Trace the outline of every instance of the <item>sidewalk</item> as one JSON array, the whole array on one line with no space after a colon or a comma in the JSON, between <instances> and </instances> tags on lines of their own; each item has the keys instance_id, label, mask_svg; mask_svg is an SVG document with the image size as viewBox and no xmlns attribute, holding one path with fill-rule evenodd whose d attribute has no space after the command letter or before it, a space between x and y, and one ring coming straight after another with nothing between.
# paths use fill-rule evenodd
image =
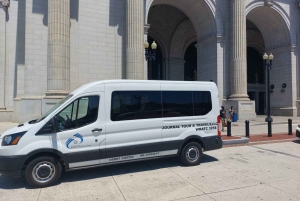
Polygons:
<instances>
[{"instance_id":1,"label":"sidewalk","mask_svg":"<svg viewBox=\"0 0 300 201\"><path fill-rule=\"evenodd\" d=\"M300 117L273 116L272 115L273 120L272 125L272 137L268 137L268 129L267 122L265 122L266 115L258 115L256 119L257 120L249 121L249 128L250 138L245 137L246 132L245 131L245 121L232 122L231 129L231 137L227 137L227 129L225 126L225 132L222 132L222 137L224 145L243 144L254 144L261 143L274 142L291 141L296 139L295 132L297 127L300 122ZM290 117L292 120L292 130L293 134L288 136L288 120Z\"/></svg>"}]
</instances>

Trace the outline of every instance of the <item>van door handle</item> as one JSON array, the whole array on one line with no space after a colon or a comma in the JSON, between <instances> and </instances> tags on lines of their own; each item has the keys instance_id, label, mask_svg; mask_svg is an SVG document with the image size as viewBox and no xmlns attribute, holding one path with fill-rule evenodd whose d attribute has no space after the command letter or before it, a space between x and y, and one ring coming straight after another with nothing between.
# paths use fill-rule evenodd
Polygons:
<instances>
[{"instance_id":1,"label":"van door handle","mask_svg":"<svg viewBox=\"0 0 300 201\"><path fill-rule=\"evenodd\" d=\"M96 128L91 131L93 132L99 132L100 131L101 133L102 129Z\"/></svg>"}]
</instances>

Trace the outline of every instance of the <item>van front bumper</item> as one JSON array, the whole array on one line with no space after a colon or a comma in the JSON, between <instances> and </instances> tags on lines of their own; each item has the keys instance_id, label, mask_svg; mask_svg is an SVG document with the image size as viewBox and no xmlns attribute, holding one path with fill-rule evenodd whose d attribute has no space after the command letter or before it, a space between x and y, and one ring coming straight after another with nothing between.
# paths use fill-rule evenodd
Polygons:
<instances>
[{"instance_id":1,"label":"van front bumper","mask_svg":"<svg viewBox=\"0 0 300 201\"><path fill-rule=\"evenodd\" d=\"M21 177L21 170L17 168L22 158L22 156L0 156L0 174L3 175L13 177Z\"/></svg>"},{"instance_id":2,"label":"van front bumper","mask_svg":"<svg viewBox=\"0 0 300 201\"><path fill-rule=\"evenodd\" d=\"M222 148L223 142L220 136L210 136L212 137L207 137L203 138L205 141L205 151L215 150L218 149Z\"/></svg>"}]
</instances>

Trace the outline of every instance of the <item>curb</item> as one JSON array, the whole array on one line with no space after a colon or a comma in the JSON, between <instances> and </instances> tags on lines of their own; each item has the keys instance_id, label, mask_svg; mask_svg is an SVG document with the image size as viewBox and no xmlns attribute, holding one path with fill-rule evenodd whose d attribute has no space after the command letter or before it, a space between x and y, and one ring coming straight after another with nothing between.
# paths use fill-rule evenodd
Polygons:
<instances>
[{"instance_id":1,"label":"curb","mask_svg":"<svg viewBox=\"0 0 300 201\"><path fill-rule=\"evenodd\" d=\"M276 140L262 141L250 142L249 145L263 144L274 143L285 142L296 141L300 139L296 137L297 138L284 139Z\"/></svg>"},{"instance_id":2,"label":"curb","mask_svg":"<svg viewBox=\"0 0 300 201\"><path fill-rule=\"evenodd\" d=\"M223 145L229 145L238 144L242 144L249 143L249 138L243 137L240 138L242 139L237 139L227 140L223 140Z\"/></svg>"}]
</instances>

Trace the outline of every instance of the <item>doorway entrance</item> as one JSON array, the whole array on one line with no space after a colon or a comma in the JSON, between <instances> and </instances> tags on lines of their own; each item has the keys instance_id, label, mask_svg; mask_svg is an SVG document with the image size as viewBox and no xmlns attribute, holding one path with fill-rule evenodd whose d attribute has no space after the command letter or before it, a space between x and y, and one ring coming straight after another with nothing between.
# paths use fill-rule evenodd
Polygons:
<instances>
[{"instance_id":1,"label":"doorway entrance","mask_svg":"<svg viewBox=\"0 0 300 201\"><path fill-rule=\"evenodd\" d=\"M197 50L195 46L197 42L192 42L194 43L190 44L185 53L184 58L185 61L184 66L184 80L187 81L193 81L197 80Z\"/></svg>"},{"instance_id":2,"label":"doorway entrance","mask_svg":"<svg viewBox=\"0 0 300 201\"><path fill-rule=\"evenodd\" d=\"M266 99L265 94L266 94L265 83L265 70L262 55L259 54L257 50L251 47L247 47L247 87L248 93L250 100L254 100L255 102L255 110L256 114L261 115L263 115L265 110L265 103Z\"/></svg>"}]
</instances>

